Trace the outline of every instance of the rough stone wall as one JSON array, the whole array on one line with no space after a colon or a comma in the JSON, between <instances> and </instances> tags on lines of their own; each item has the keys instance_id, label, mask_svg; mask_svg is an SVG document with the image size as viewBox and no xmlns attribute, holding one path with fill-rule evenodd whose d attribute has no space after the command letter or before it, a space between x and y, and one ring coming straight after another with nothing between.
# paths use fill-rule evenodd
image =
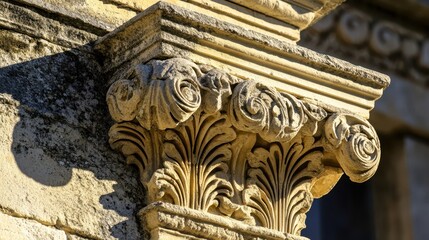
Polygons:
<instances>
[{"instance_id":1,"label":"rough stone wall","mask_svg":"<svg viewBox=\"0 0 429 240\"><path fill-rule=\"evenodd\" d=\"M21 239L138 239L143 238L134 215L143 205L140 200L143 193L135 169L126 165L122 157L111 150L107 140L107 132L111 124L105 101L106 85L96 58L91 52L91 42L108 31L99 27L91 27L87 24L77 24L72 18L50 11L44 10L19 2L0 1L0 108L0 240Z\"/></svg>"}]
</instances>

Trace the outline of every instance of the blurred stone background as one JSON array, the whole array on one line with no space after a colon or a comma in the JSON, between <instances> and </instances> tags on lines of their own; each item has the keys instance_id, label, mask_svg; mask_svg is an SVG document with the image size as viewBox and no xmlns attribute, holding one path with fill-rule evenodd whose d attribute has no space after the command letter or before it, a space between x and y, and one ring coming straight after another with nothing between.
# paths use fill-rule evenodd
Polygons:
<instances>
[{"instance_id":1,"label":"blurred stone background","mask_svg":"<svg viewBox=\"0 0 429 240\"><path fill-rule=\"evenodd\" d=\"M309 29L302 33L302 38L299 44L319 52L326 53L362 66L388 74L392 82L372 112L370 120L379 133L382 144L382 160L378 171L373 179L363 184L354 184L344 177L331 193L324 198L315 201L307 219L307 228L303 234L313 239L330 240L342 239L405 240L413 239L420 240L428 239L429 233L429 141L429 0L382 0L368 1L350 0Z\"/></svg>"}]
</instances>

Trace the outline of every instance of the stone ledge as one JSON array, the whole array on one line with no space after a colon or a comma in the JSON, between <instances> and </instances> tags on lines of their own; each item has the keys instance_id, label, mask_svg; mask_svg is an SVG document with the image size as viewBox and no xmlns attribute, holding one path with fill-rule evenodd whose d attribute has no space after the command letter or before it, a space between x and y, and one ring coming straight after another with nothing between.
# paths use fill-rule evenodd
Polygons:
<instances>
[{"instance_id":1,"label":"stone ledge","mask_svg":"<svg viewBox=\"0 0 429 240\"><path fill-rule=\"evenodd\" d=\"M25 34L34 38L39 38L64 47L79 47L90 42L95 40L97 37L96 33L103 34L107 33L107 31L99 31L92 30L92 32L87 31L87 29L80 29L68 23L57 21L62 17L54 14L48 14L42 10L30 8L13 3L3 2L0 2L0 28L10 29L14 32Z\"/></svg>"},{"instance_id":2,"label":"stone ledge","mask_svg":"<svg viewBox=\"0 0 429 240\"><path fill-rule=\"evenodd\" d=\"M174 238L174 236L182 237L191 235L195 237L190 239L223 239L227 240L250 239L266 239L275 240L279 239L290 240L308 240L308 238L296 236L265 228L256 226L252 226L236 220L184 207L162 202L155 202L142 209L138 214L144 227L152 232L152 236L163 236L157 239L166 239L167 236Z\"/></svg>"}]
</instances>

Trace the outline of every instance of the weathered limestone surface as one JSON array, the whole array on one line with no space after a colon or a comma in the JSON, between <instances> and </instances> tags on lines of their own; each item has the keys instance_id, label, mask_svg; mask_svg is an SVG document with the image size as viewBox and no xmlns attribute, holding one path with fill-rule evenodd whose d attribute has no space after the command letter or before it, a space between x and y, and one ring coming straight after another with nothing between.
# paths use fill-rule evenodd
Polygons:
<instances>
[{"instance_id":1,"label":"weathered limestone surface","mask_svg":"<svg viewBox=\"0 0 429 240\"><path fill-rule=\"evenodd\" d=\"M26 9L33 11L57 14L59 16L65 17L65 19L56 19L61 24L66 22L64 20L68 21L67 24L71 24L80 27L85 27L94 33L113 30L115 28L131 18L136 14L136 11L129 7L119 1L111 0L101 1L103 0L78 0L74 1L60 0L21 0L17 1L5 1L1 3L4 5L9 5L8 2L21 6ZM140 1L144 7L146 1ZM12 22L4 21L13 24L17 22ZM33 23L27 22L31 25ZM130 3L133 1L127 1Z\"/></svg>"},{"instance_id":2,"label":"weathered limestone surface","mask_svg":"<svg viewBox=\"0 0 429 240\"><path fill-rule=\"evenodd\" d=\"M54 228L45 226L35 221L20 218L16 218L2 213L0 213L0 240L8 240L12 239L17 240L40 239L53 240L67 240L67 236L65 232Z\"/></svg>"},{"instance_id":3,"label":"weathered limestone surface","mask_svg":"<svg viewBox=\"0 0 429 240\"><path fill-rule=\"evenodd\" d=\"M100 68L95 58L89 51L89 46L73 47L94 40L99 32L87 32L87 29L80 29L54 14L43 14L30 7L17 6L8 2L0 2L2 14L0 38L0 211L6 215L4 219L15 219L7 216L17 216L19 220L0 220L0 228L17 234L5 239L66 239L66 234L71 239L138 239L142 237L134 214L141 208L140 198L142 194L134 169L124 167L119 156L110 150L106 135L110 124L106 107L104 103L106 87L100 77Z\"/></svg>"},{"instance_id":4,"label":"weathered limestone surface","mask_svg":"<svg viewBox=\"0 0 429 240\"><path fill-rule=\"evenodd\" d=\"M332 189L343 173L356 182L363 182L373 176L380 160L380 143L374 129L366 119L375 102L390 82L386 76L298 46L289 40L276 40L255 29L247 29L236 22L230 22L210 13L196 11L199 1L190 1L189 7L165 1L155 4L95 43L95 49L104 61L103 67L110 77L110 87L106 98L111 116L116 122L109 131L111 147L125 155L128 163L136 165L140 171L140 180L146 190L145 200L148 204L140 213L143 228L149 231L153 239L175 238L180 239L196 238L209 239L300 239L301 230L305 227L305 216L314 198L322 197ZM265 4L258 2L255 7L256 11L268 11Z\"/></svg>"},{"instance_id":5,"label":"weathered limestone surface","mask_svg":"<svg viewBox=\"0 0 429 240\"><path fill-rule=\"evenodd\" d=\"M44 224L37 221L19 217L11 216L10 213L6 214L0 212L0 240L37 240L41 239L46 240L88 240L88 238L84 238L62 230L58 230L55 226L47 226Z\"/></svg>"},{"instance_id":6,"label":"weathered limestone surface","mask_svg":"<svg viewBox=\"0 0 429 240\"><path fill-rule=\"evenodd\" d=\"M296 46L300 31L338 5L341 1L306 1L298 4L294 1L255 1L255 11L247 9L248 1L165 1L148 8L156 1L104 1L90 0L73 3L66 1L21 0L17 2L1 0L0 71L0 212L10 222L16 222L18 232L39 229L40 237L58 233L58 238L77 239L146 239L148 230L154 240L170 237L201 239L245 239L258 237L265 239L306 239L298 235L305 226L305 217L314 197L320 197L329 192L344 172L354 181L363 182L374 174L380 160L380 143L374 129L367 120L370 111L389 83L387 76ZM125 166L121 157L110 149L109 142L111 147L125 155L127 162L137 165L139 173ZM136 10L146 10L122 26L118 26L136 14ZM112 123L105 102L106 91L110 114L116 123L108 130ZM271 4L279 2L280 9Z\"/></svg>"}]
</instances>

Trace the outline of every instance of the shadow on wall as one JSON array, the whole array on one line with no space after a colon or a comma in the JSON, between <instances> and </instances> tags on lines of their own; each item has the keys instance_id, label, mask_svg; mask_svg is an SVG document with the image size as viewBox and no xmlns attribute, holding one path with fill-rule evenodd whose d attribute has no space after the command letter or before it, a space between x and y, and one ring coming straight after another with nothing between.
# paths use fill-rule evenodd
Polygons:
<instances>
[{"instance_id":1,"label":"shadow on wall","mask_svg":"<svg viewBox=\"0 0 429 240\"><path fill-rule=\"evenodd\" d=\"M12 43L4 49L0 48L0 76L0 153L0 209L5 209L17 215L50 225L85 238L104 239L140 239L141 234L135 216L137 211L142 208L143 191L138 179L138 173L134 168L126 166L122 157L112 151L108 144L108 130L112 123L105 102L106 86L96 59L91 53L89 45L70 50L66 50L42 40L38 40L27 44ZM30 54L44 56L36 59L22 62Z\"/></svg>"}]
</instances>

